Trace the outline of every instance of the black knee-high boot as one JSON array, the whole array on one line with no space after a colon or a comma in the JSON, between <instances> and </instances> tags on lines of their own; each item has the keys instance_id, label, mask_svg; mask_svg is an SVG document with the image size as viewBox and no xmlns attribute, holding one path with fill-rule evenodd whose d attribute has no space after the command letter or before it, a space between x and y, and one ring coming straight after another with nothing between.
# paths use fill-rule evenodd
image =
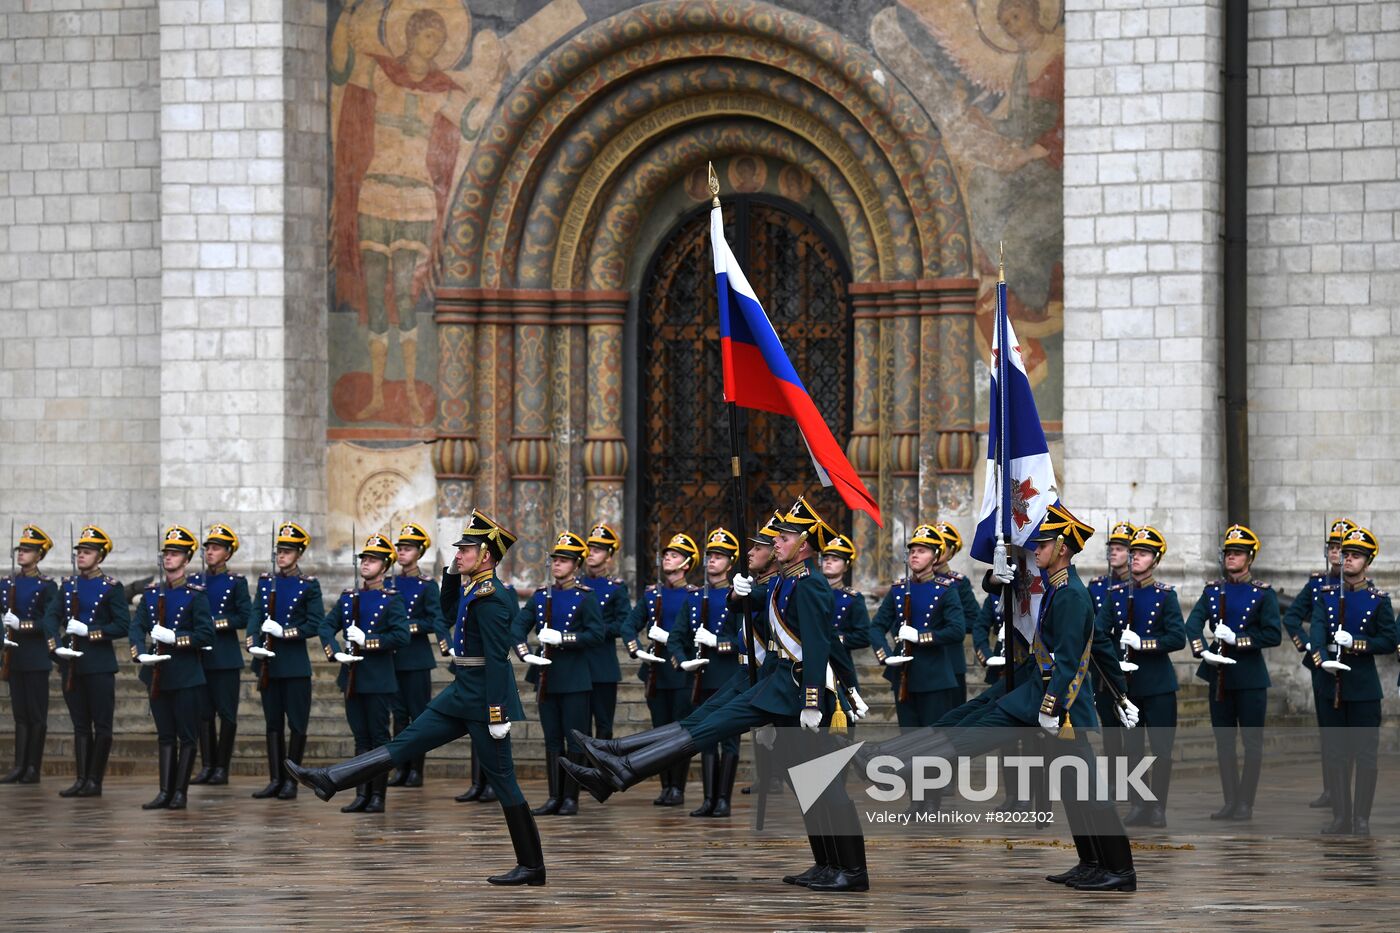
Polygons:
<instances>
[{"instance_id":1,"label":"black knee-high boot","mask_svg":"<svg viewBox=\"0 0 1400 933\"><path fill-rule=\"evenodd\" d=\"M370 794L364 810L367 813L384 813L386 808L386 791L388 780L388 774L382 773L372 778L369 784Z\"/></svg>"},{"instance_id":2,"label":"black knee-high boot","mask_svg":"<svg viewBox=\"0 0 1400 933\"><path fill-rule=\"evenodd\" d=\"M560 804L556 815L567 816L576 815L578 811L578 796L579 786L567 772L560 768L558 775L560 798ZM560 761L567 760L577 763L583 758L582 753L566 753L560 757Z\"/></svg>"},{"instance_id":3,"label":"black knee-high boot","mask_svg":"<svg viewBox=\"0 0 1400 933\"><path fill-rule=\"evenodd\" d=\"M285 767L293 779L312 789L318 798L324 801L330 800L336 792L360 784L369 782L372 778L389 770L395 765L387 748L382 746L338 764L323 768L305 768L296 762L286 761Z\"/></svg>"},{"instance_id":4,"label":"black knee-high boot","mask_svg":"<svg viewBox=\"0 0 1400 933\"><path fill-rule=\"evenodd\" d=\"M176 752L174 744L160 744L158 748L158 762L160 789L156 797L149 802L141 806L143 810L163 809L167 807L171 798Z\"/></svg>"},{"instance_id":5,"label":"black knee-high boot","mask_svg":"<svg viewBox=\"0 0 1400 933\"><path fill-rule=\"evenodd\" d=\"M701 773L703 793L703 797L701 805L689 813L690 817L707 817L713 814L718 758L716 751L708 751L701 754Z\"/></svg>"},{"instance_id":6,"label":"black knee-high boot","mask_svg":"<svg viewBox=\"0 0 1400 933\"><path fill-rule=\"evenodd\" d=\"M548 789L548 796L545 803L531 811L533 815L555 815L559 810L560 805L559 794L559 753L552 750L546 750L545 766Z\"/></svg>"},{"instance_id":7,"label":"black knee-high boot","mask_svg":"<svg viewBox=\"0 0 1400 933\"><path fill-rule=\"evenodd\" d=\"M212 717L199 724L197 731L201 768L191 779L189 783L198 785L208 783L217 765L217 757L216 752L217 744L216 731L217 717Z\"/></svg>"},{"instance_id":8,"label":"black knee-high boot","mask_svg":"<svg viewBox=\"0 0 1400 933\"><path fill-rule=\"evenodd\" d=\"M254 792L251 796L256 799L264 799L276 797L282 787L283 781L283 762L286 757L286 747L284 734L279 730L268 730L266 734L266 749L270 779L269 783L261 790Z\"/></svg>"},{"instance_id":9,"label":"black knee-high boot","mask_svg":"<svg viewBox=\"0 0 1400 933\"><path fill-rule=\"evenodd\" d=\"M65 798L78 796L86 783L93 744L93 740L90 735L84 734L75 736L74 747L76 769L74 783L64 790L59 791L59 796Z\"/></svg>"},{"instance_id":10,"label":"black knee-high boot","mask_svg":"<svg viewBox=\"0 0 1400 933\"><path fill-rule=\"evenodd\" d=\"M486 880L493 885L516 886L520 885L543 886L546 882L546 870L537 827L527 803L502 807L517 860L516 867L503 875L491 876Z\"/></svg>"},{"instance_id":11,"label":"black knee-high boot","mask_svg":"<svg viewBox=\"0 0 1400 933\"><path fill-rule=\"evenodd\" d=\"M474 754L470 764L471 784L465 792L454 797L455 802L463 803L477 800L483 792L483 780L480 765Z\"/></svg>"},{"instance_id":12,"label":"black knee-high boot","mask_svg":"<svg viewBox=\"0 0 1400 933\"><path fill-rule=\"evenodd\" d=\"M92 756L89 762L88 775L83 787L77 796L82 797L98 797L102 796L103 781L113 741L112 735L99 735L94 739Z\"/></svg>"},{"instance_id":13,"label":"black knee-high boot","mask_svg":"<svg viewBox=\"0 0 1400 933\"><path fill-rule=\"evenodd\" d=\"M191 781L197 747L196 743L181 741L174 768L171 784L172 790L167 809L178 810L186 809L188 796L188 788Z\"/></svg>"},{"instance_id":14,"label":"black knee-high boot","mask_svg":"<svg viewBox=\"0 0 1400 933\"><path fill-rule=\"evenodd\" d=\"M308 735L291 730L287 753L287 761L300 765L303 759ZM283 762L283 780L282 785L277 794L279 800L291 800L297 798L298 783L286 768L286 762Z\"/></svg>"},{"instance_id":15,"label":"black knee-high boot","mask_svg":"<svg viewBox=\"0 0 1400 933\"><path fill-rule=\"evenodd\" d=\"M717 765L714 794L714 807L710 815L716 818L728 817L731 813L731 799L737 771L738 757L735 753L722 752Z\"/></svg>"},{"instance_id":16,"label":"black knee-high boot","mask_svg":"<svg viewBox=\"0 0 1400 933\"><path fill-rule=\"evenodd\" d=\"M236 722L222 721L215 752L216 757L215 766L211 773L208 781L209 785L224 785L228 784L228 778L237 730Z\"/></svg>"}]
</instances>

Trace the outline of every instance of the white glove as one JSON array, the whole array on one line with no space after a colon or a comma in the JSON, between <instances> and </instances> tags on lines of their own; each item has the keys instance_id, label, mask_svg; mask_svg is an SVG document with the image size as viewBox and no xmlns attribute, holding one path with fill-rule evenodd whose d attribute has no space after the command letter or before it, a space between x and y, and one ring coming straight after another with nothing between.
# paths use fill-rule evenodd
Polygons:
<instances>
[{"instance_id":1,"label":"white glove","mask_svg":"<svg viewBox=\"0 0 1400 933\"><path fill-rule=\"evenodd\" d=\"M912 661L912 656L906 655L887 655L884 661L884 666L892 667L906 664Z\"/></svg>"},{"instance_id":2,"label":"white glove","mask_svg":"<svg viewBox=\"0 0 1400 933\"><path fill-rule=\"evenodd\" d=\"M1233 665L1237 663L1235 659L1222 656L1207 650L1202 652L1202 658L1208 663L1216 666L1227 665Z\"/></svg>"},{"instance_id":3,"label":"white glove","mask_svg":"<svg viewBox=\"0 0 1400 933\"><path fill-rule=\"evenodd\" d=\"M754 731L754 738L756 743L767 749L771 750L775 743L777 735L777 729L771 724L766 724Z\"/></svg>"},{"instance_id":4,"label":"white glove","mask_svg":"<svg viewBox=\"0 0 1400 933\"><path fill-rule=\"evenodd\" d=\"M66 647L61 646L55 649L55 654L61 657L73 659L79 658L83 656L83 652L74 650ZM12 646L16 644L7 640L5 645Z\"/></svg>"},{"instance_id":5,"label":"white glove","mask_svg":"<svg viewBox=\"0 0 1400 933\"><path fill-rule=\"evenodd\" d=\"M1323 670L1334 673L1337 673L1351 670L1350 666L1339 661L1331 660L1327 660L1322 662L1321 666Z\"/></svg>"},{"instance_id":6,"label":"white glove","mask_svg":"<svg viewBox=\"0 0 1400 933\"><path fill-rule=\"evenodd\" d=\"M1005 570L1000 573L994 568L992 572L994 578L1004 585L1010 585L1014 579L1015 565L1008 562Z\"/></svg>"},{"instance_id":7,"label":"white glove","mask_svg":"<svg viewBox=\"0 0 1400 933\"><path fill-rule=\"evenodd\" d=\"M547 627L540 630L537 636L538 640L541 645L555 646L563 643L562 633L557 630Z\"/></svg>"},{"instance_id":8,"label":"white glove","mask_svg":"<svg viewBox=\"0 0 1400 933\"><path fill-rule=\"evenodd\" d=\"M171 656L160 654L140 654L137 659L140 664L147 665L154 665L169 660Z\"/></svg>"},{"instance_id":9,"label":"white glove","mask_svg":"<svg viewBox=\"0 0 1400 933\"><path fill-rule=\"evenodd\" d=\"M644 661L661 664L665 663L663 659L645 650L639 650L636 655L636 657Z\"/></svg>"},{"instance_id":10,"label":"white glove","mask_svg":"<svg viewBox=\"0 0 1400 933\"><path fill-rule=\"evenodd\" d=\"M75 619L69 619L64 634L85 637L89 635L89 629L88 625Z\"/></svg>"},{"instance_id":11,"label":"white glove","mask_svg":"<svg viewBox=\"0 0 1400 933\"><path fill-rule=\"evenodd\" d=\"M1125 673L1131 673L1139 670L1139 666L1135 663L1125 661L1120 663L1120 669Z\"/></svg>"},{"instance_id":12,"label":"white glove","mask_svg":"<svg viewBox=\"0 0 1400 933\"><path fill-rule=\"evenodd\" d=\"M856 688L848 688L848 694L853 707L852 715L856 720L865 718L869 713L869 707L860 695Z\"/></svg>"},{"instance_id":13,"label":"white glove","mask_svg":"<svg viewBox=\"0 0 1400 933\"><path fill-rule=\"evenodd\" d=\"M669 632L655 623L648 629L647 637L652 641L664 644L669 640Z\"/></svg>"},{"instance_id":14,"label":"white glove","mask_svg":"<svg viewBox=\"0 0 1400 933\"><path fill-rule=\"evenodd\" d=\"M684 671L693 671L702 668L710 663L710 659L702 658L698 658L682 662L680 666Z\"/></svg>"},{"instance_id":15,"label":"white glove","mask_svg":"<svg viewBox=\"0 0 1400 933\"><path fill-rule=\"evenodd\" d=\"M1228 645L1235 645L1237 642L1237 635L1229 626L1222 623L1216 626L1214 634L1216 639Z\"/></svg>"},{"instance_id":16,"label":"white glove","mask_svg":"<svg viewBox=\"0 0 1400 933\"><path fill-rule=\"evenodd\" d=\"M717 647L718 643L717 637L713 632L702 626L696 630L694 639L697 644L707 647Z\"/></svg>"},{"instance_id":17,"label":"white glove","mask_svg":"<svg viewBox=\"0 0 1400 933\"><path fill-rule=\"evenodd\" d=\"M343 664L352 664L362 661L363 657L358 655L354 655L344 652L337 652L333 655L335 660Z\"/></svg>"},{"instance_id":18,"label":"white glove","mask_svg":"<svg viewBox=\"0 0 1400 933\"><path fill-rule=\"evenodd\" d=\"M510 732L511 722L504 722L502 723L493 723L488 725L488 731L491 737L498 740L507 738Z\"/></svg>"},{"instance_id":19,"label":"white glove","mask_svg":"<svg viewBox=\"0 0 1400 933\"><path fill-rule=\"evenodd\" d=\"M820 729L822 721L822 713L820 709L812 708L804 708L801 713L799 719L801 728L810 731L816 731Z\"/></svg>"},{"instance_id":20,"label":"white glove","mask_svg":"<svg viewBox=\"0 0 1400 933\"><path fill-rule=\"evenodd\" d=\"M1120 636L1119 643L1124 649L1139 650L1142 645L1142 641L1141 637L1130 629L1125 629Z\"/></svg>"},{"instance_id":21,"label":"white glove","mask_svg":"<svg viewBox=\"0 0 1400 933\"><path fill-rule=\"evenodd\" d=\"M535 666L549 666L553 663L552 659L533 654L526 654L522 659L525 664Z\"/></svg>"},{"instance_id":22,"label":"white glove","mask_svg":"<svg viewBox=\"0 0 1400 933\"><path fill-rule=\"evenodd\" d=\"M905 624L900 626L897 635L897 639L913 644L918 644L920 637L918 630L911 626Z\"/></svg>"},{"instance_id":23,"label":"white glove","mask_svg":"<svg viewBox=\"0 0 1400 933\"><path fill-rule=\"evenodd\" d=\"M1116 709L1117 717L1124 728L1130 729L1136 726L1139 721L1139 709L1125 697L1118 701Z\"/></svg>"},{"instance_id":24,"label":"white glove","mask_svg":"<svg viewBox=\"0 0 1400 933\"><path fill-rule=\"evenodd\" d=\"M345 637L348 642L358 646L364 647L366 639L366 634L358 625L352 624L345 631ZM280 632L276 634L280 635Z\"/></svg>"},{"instance_id":25,"label":"white glove","mask_svg":"<svg viewBox=\"0 0 1400 933\"><path fill-rule=\"evenodd\" d=\"M263 622L260 629L261 633L265 633L279 638L283 636L284 630L282 626L274 621L272 618L268 617Z\"/></svg>"},{"instance_id":26,"label":"white glove","mask_svg":"<svg viewBox=\"0 0 1400 933\"><path fill-rule=\"evenodd\" d=\"M1354 637L1348 632L1344 630L1338 630L1335 634L1333 640L1340 648L1350 648L1354 642Z\"/></svg>"},{"instance_id":27,"label":"white glove","mask_svg":"<svg viewBox=\"0 0 1400 933\"><path fill-rule=\"evenodd\" d=\"M3 640L3 646L7 648L14 647L19 647L18 642L13 641L6 636Z\"/></svg>"},{"instance_id":28,"label":"white glove","mask_svg":"<svg viewBox=\"0 0 1400 933\"><path fill-rule=\"evenodd\" d=\"M151 631L151 636L154 641L160 644L171 645L175 643L176 637L175 631L162 625L155 625Z\"/></svg>"},{"instance_id":29,"label":"white glove","mask_svg":"<svg viewBox=\"0 0 1400 933\"><path fill-rule=\"evenodd\" d=\"M253 646L248 649L249 653L257 657L268 658L272 658L276 656L275 652L260 646Z\"/></svg>"},{"instance_id":30,"label":"white glove","mask_svg":"<svg viewBox=\"0 0 1400 933\"><path fill-rule=\"evenodd\" d=\"M1006 657L999 655L995 655L988 658L986 664L987 667L1001 667L1006 665Z\"/></svg>"},{"instance_id":31,"label":"white glove","mask_svg":"<svg viewBox=\"0 0 1400 933\"><path fill-rule=\"evenodd\" d=\"M1038 721L1041 728L1052 736L1057 736L1060 728L1060 723L1056 716L1041 713L1038 717Z\"/></svg>"},{"instance_id":32,"label":"white glove","mask_svg":"<svg viewBox=\"0 0 1400 933\"><path fill-rule=\"evenodd\" d=\"M20 619L11 611L7 611L3 616L3 623L5 627L16 631L20 625Z\"/></svg>"},{"instance_id":33,"label":"white glove","mask_svg":"<svg viewBox=\"0 0 1400 933\"><path fill-rule=\"evenodd\" d=\"M738 574L733 577L731 584L732 591L736 596L745 597L752 593L754 581L755 577Z\"/></svg>"}]
</instances>

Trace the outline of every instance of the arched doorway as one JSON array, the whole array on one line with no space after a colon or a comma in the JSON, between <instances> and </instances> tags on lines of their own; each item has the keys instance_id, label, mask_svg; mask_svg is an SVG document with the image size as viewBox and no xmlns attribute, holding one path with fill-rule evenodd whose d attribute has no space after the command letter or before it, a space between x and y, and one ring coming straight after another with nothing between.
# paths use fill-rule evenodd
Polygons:
<instances>
[{"instance_id":1,"label":"arched doorway","mask_svg":"<svg viewBox=\"0 0 1400 933\"><path fill-rule=\"evenodd\" d=\"M703 207L682 219L663 240L650 261L641 292L637 374L639 479L636 558L640 581L651 582L658 539L682 530L700 541L710 527L733 524L729 493L729 450L712 257L709 240L709 207ZM781 199L751 196L725 200L726 236L764 306L799 374L838 439L848 437L852 418L852 328L848 295L849 268L825 229ZM804 494L838 530L848 530L850 513L833 490L821 487L793 420L740 409L739 429L752 524ZM744 539L751 529L738 529Z\"/></svg>"}]
</instances>

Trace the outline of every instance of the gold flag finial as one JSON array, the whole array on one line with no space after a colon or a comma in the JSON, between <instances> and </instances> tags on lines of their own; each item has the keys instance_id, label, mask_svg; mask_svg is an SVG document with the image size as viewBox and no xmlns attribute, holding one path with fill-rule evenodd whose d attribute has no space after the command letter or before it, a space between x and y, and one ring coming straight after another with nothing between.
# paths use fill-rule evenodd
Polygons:
<instances>
[{"instance_id":1,"label":"gold flag finial","mask_svg":"<svg viewBox=\"0 0 1400 933\"><path fill-rule=\"evenodd\" d=\"M1004 240L999 243L999 284L1005 284L1005 267Z\"/></svg>"},{"instance_id":2,"label":"gold flag finial","mask_svg":"<svg viewBox=\"0 0 1400 933\"><path fill-rule=\"evenodd\" d=\"M712 207L720 207L719 196L719 181L712 162L707 163L708 169L708 187L712 197Z\"/></svg>"}]
</instances>

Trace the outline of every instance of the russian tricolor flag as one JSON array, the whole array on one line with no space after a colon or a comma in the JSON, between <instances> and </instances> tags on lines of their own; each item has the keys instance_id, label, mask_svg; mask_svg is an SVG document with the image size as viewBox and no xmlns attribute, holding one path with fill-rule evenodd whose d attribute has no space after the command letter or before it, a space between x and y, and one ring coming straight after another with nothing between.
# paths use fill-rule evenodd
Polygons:
<instances>
[{"instance_id":1,"label":"russian tricolor flag","mask_svg":"<svg viewBox=\"0 0 1400 933\"><path fill-rule=\"evenodd\" d=\"M833 486L849 508L865 511L880 525L881 515L874 498L860 480L795 371L759 301L725 240L721 208L713 207L711 217L711 240L717 284L725 400L734 404L795 418L823 486Z\"/></svg>"}]
</instances>

